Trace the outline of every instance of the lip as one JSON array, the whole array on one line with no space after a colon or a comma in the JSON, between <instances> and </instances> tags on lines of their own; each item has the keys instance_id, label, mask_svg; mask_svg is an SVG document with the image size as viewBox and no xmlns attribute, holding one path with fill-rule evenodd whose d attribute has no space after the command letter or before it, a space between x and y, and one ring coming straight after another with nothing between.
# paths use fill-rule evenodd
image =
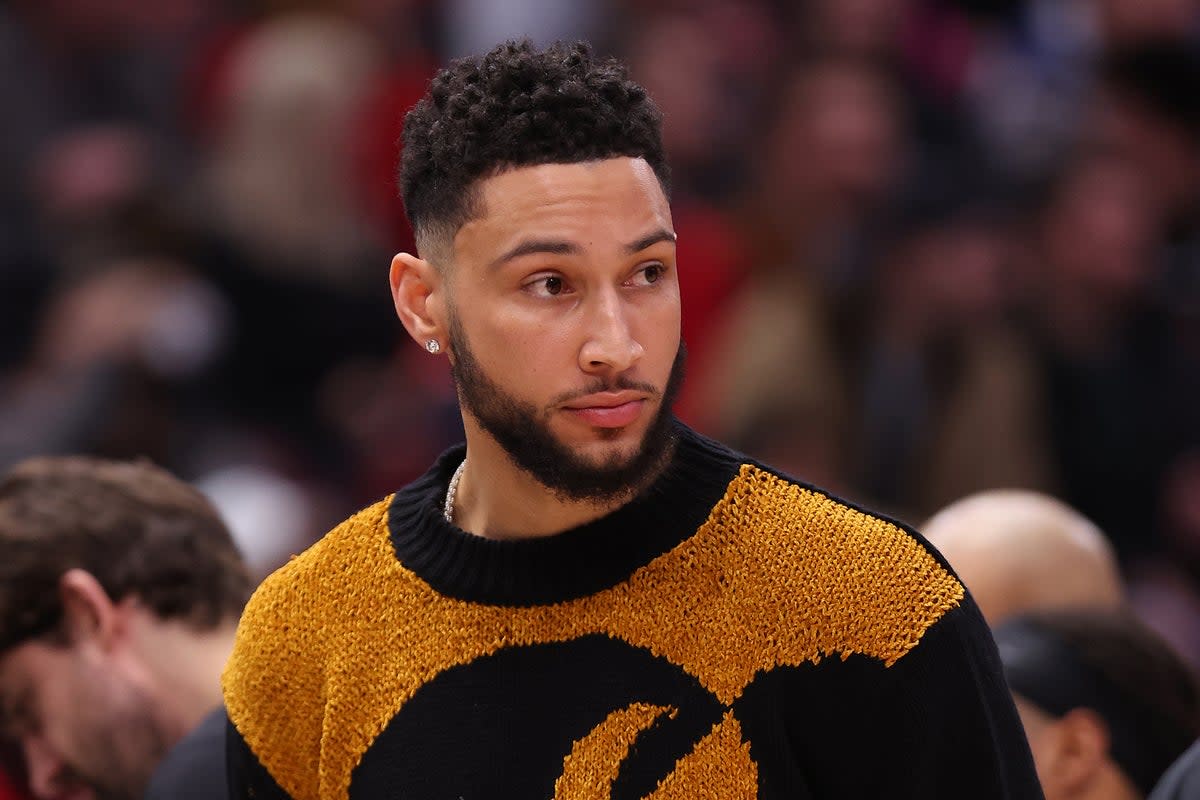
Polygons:
<instances>
[{"instance_id":1,"label":"lip","mask_svg":"<svg viewBox=\"0 0 1200 800\"><path fill-rule=\"evenodd\" d=\"M601 428L620 428L631 424L641 413L646 401L645 395L635 392L607 392L589 395L573 400L564 406L564 410L589 426Z\"/></svg>"},{"instance_id":2,"label":"lip","mask_svg":"<svg viewBox=\"0 0 1200 800\"><path fill-rule=\"evenodd\" d=\"M569 401L564 407L571 410L583 410L595 408L614 408L628 403L645 399L645 394L633 391L621 391L619 392L601 392L588 395Z\"/></svg>"}]
</instances>

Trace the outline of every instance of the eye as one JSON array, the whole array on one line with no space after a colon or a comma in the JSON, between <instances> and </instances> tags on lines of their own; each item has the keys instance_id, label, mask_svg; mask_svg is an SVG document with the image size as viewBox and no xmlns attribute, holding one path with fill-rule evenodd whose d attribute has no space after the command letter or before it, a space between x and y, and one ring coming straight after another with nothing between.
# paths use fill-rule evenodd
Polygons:
<instances>
[{"instance_id":1,"label":"eye","mask_svg":"<svg viewBox=\"0 0 1200 800\"><path fill-rule=\"evenodd\" d=\"M666 274L666 268L664 264L658 262L654 262L646 265L637 272L631 282L636 285L649 285L657 282Z\"/></svg>"},{"instance_id":2,"label":"eye","mask_svg":"<svg viewBox=\"0 0 1200 800\"><path fill-rule=\"evenodd\" d=\"M5 705L2 722L3 734L10 739L19 739L24 735L37 732L37 724L30 707L30 700L27 694L22 694L15 698L8 699Z\"/></svg>"},{"instance_id":3,"label":"eye","mask_svg":"<svg viewBox=\"0 0 1200 800\"><path fill-rule=\"evenodd\" d=\"M564 280L560 275L544 275L536 278L523 286L525 290L538 297L558 297L568 290Z\"/></svg>"}]
</instances>

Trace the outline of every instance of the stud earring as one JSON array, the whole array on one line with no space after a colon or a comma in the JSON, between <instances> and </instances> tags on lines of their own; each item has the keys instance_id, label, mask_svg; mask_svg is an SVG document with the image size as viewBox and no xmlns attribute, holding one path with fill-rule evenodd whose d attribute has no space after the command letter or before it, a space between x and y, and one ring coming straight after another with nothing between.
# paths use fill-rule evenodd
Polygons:
<instances>
[{"instance_id":1,"label":"stud earring","mask_svg":"<svg viewBox=\"0 0 1200 800\"><path fill-rule=\"evenodd\" d=\"M429 339L425 344L425 349L431 354L436 354L440 352L440 342L436 339Z\"/></svg>"}]
</instances>

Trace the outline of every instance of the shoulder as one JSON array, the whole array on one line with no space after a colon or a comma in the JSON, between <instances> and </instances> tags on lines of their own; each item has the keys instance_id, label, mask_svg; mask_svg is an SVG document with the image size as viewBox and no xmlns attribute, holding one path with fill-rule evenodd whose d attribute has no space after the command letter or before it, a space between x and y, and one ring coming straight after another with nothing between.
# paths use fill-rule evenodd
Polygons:
<instances>
[{"instance_id":1,"label":"shoulder","mask_svg":"<svg viewBox=\"0 0 1200 800\"><path fill-rule=\"evenodd\" d=\"M390 497L361 510L331 530L317 542L266 578L254 592L240 619L235 646L227 671L256 654L267 655L275 648L264 644L265 638L277 642L284 638L281 633L288 632L289 649L312 653L316 642L305 640L306 633L298 624L312 619L311 634L317 636L324 616L336 612L357 581L368 587L371 569L385 569L391 553L386 524Z\"/></svg>"},{"instance_id":2,"label":"shoulder","mask_svg":"<svg viewBox=\"0 0 1200 800\"><path fill-rule=\"evenodd\" d=\"M970 601L964 587L942 556L917 532L901 522L870 511L749 459L744 458L737 475L728 485L724 499L714 508L709 522L736 537L738 548L772 567L782 602L799 618L818 623L825 639L818 648L824 652L863 653L893 664L915 647L930 628Z\"/></svg>"},{"instance_id":3,"label":"shoulder","mask_svg":"<svg viewBox=\"0 0 1200 800\"><path fill-rule=\"evenodd\" d=\"M272 574L256 589L241 616L232 653L224 671L223 683L229 715L236 724L242 719L243 705L261 692L265 682L279 682L280 688L301 686L317 681L326 646L323 630L347 607L344 599L358 591L370 591L370 570L386 568L391 553L387 533L388 498L364 509L329 531L322 539Z\"/></svg>"},{"instance_id":4,"label":"shoulder","mask_svg":"<svg viewBox=\"0 0 1200 800\"><path fill-rule=\"evenodd\" d=\"M330 531L322 539L267 578L253 594L240 620L232 652L221 679L228 718L249 749L274 778L287 787L315 785L327 674L336 643L328 632L345 629L344 621L354 613L354 604L346 599L372 591L372 570L386 569L394 560L387 533L388 498L360 511Z\"/></svg>"},{"instance_id":5,"label":"shoulder","mask_svg":"<svg viewBox=\"0 0 1200 800\"><path fill-rule=\"evenodd\" d=\"M170 750L153 774L145 795L145 800L217 800L228 797L225 762L226 758L225 736L227 717L223 708L218 708L205 717L202 722Z\"/></svg>"},{"instance_id":6,"label":"shoulder","mask_svg":"<svg viewBox=\"0 0 1200 800\"><path fill-rule=\"evenodd\" d=\"M1172 766L1164 775L1150 796L1150 800L1184 800L1184 798L1200 797L1200 741L1196 741Z\"/></svg>"}]
</instances>

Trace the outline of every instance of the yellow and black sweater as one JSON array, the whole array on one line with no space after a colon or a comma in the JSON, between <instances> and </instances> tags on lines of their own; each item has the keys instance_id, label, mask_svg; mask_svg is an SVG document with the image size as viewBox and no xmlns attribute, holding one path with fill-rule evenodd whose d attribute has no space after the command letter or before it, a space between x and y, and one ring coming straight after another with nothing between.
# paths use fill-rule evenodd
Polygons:
<instances>
[{"instance_id":1,"label":"yellow and black sweater","mask_svg":"<svg viewBox=\"0 0 1200 800\"><path fill-rule=\"evenodd\" d=\"M646 492L610 516L548 539L495 543L446 525L440 512L450 474L464 456L461 447L446 453L426 475L390 498L353 516L262 584L245 612L223 683L228 711L230 777L235 798L315 800L427 800L647 798L1039 798L1031 759L983 619L945 562L914 533L748 461L680 426L672 464Z\"/></svg>"}]
</instances>

